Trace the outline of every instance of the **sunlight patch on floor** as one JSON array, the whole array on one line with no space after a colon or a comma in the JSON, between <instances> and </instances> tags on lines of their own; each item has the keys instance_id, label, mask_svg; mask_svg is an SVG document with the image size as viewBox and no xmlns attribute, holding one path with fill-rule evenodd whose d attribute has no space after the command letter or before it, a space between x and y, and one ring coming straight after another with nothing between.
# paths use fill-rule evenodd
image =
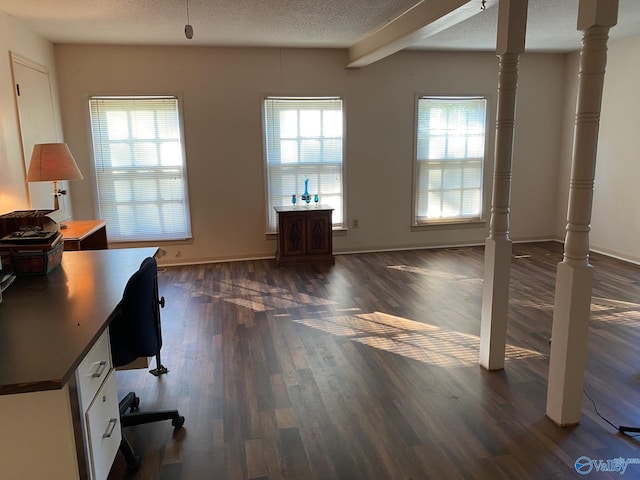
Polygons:
<instances>
[{"instance_id":1,"label":"sunlight patch on floor","mask_svg":"<svg viewBox=\"0 0 640 480\"><path fill-rule=\"evenodd\" d=\"M590 308L591 312L591 320L596 321L619 325L630 326L640 326L640 303L630 302L601 297L593 297ZM528 307L541 310L554 312L554 304L552 303L527 300L510 299L510 304L524 307Z\"/></svg>"},{"instance_id":2,"label":"sunlight patch on floor","mask_svg":"<svg viewBox=\"0 0 640 480\"><path fill-rule=\"evenodd\" d=\"M593 297L591 307L591 320L596 321L603 322L611 324L636 327L640 327L640 304L633 302L622 301L603 297Z\"/></svg>"},{"instance_id":3,"label":"sunlight patch on floor","mask_svg":"<svg viewBox=\"0 0 640 480\"><path fill-rule=\"evenodd\" d=\"M223 298L224 301L230 303L240 306L249 308L257 312L286 308L297 308L306 304L292 299L290 299L265 295L249 295L251 296L243 297Z\"/></svg>"},{"instance_id":4,"label":"sunlight patch on floor","mask_svg":"<svg viewBox=\"0 0 640 480\"><path fill-rule=\"evenodd\" d=\"M391 265L386 267L390 269L427 276L429 276L447 280L458 281L477 281L482 279L478 277L473 277L442 271L435 270L407 265Z\"/></svg>"},{"instance_id":5,"label":"sunlight patch on floor","mask_svg":"<svg viewBox=\"0 0 640 480\"><path fill-rule=\"evenodd\" d=\"M609 310L613 308L624 309L636 309L640 310L640 303L622 301L609 298L599 297L592 297L591 311L602 310Z\"/></svg>"},{"instance_id":6,"label":"sunlight patch on floor","mask_svg":"<svg viewBox=\"0 0 640 480\"><path fill-rule=\"evenodd\" d=\"M610 313L592 315L592 320L597 321L618 325L634 327L640 327L640 311L627 311L623 312L608 312Z\"/></svg>"},{"instance_id":7,"label":"sunlight patch on floor","mask_svg":"<svg viewBox=\"0 0 640 480\"><path fill-rule=\"evenodd\" d=\"M555 306L551 303L534 301L530 300L510 299L509 303L515 305L524 307L528 307L541 310L552 311Z\"/></svg>"},{"instance_id":8,"label":"sunlight patch on floor","mask_svg":"<svg viewBox=\"0 0 640 480\"><path fill-rule=\"evenodd\" d=\"M393 353L425 363L442 367L464 367L478 365L480 338L474 335L443 329L439 327L379 312L367 314L339 316L321 319L309 319L293 320L297 323L337 336L349 337L353 341L381 350ZM544 357L540 352L507 344L506 351L506 359L510 360L539 357Z\"/></svg>"},{"instance_id":9,"label":"sunlight patch on floor","mask_svg":"<svg viewBox=\"0 0 640 480\"><path fill-rule=\"evenodd\" d=\"M210 299L220 299L226 302L250 309L256 312L261 312L278 309L295 308L307 306L330 305L335 305L335 302L318 297L302 293L297 293L284 288L274 287L265 283L250 280L228 281L217 282L219 289L214 289L214 293L209 293ZM195 296L201 296L205 293L201 289L191 295Z\"/></svg>"}]
</instances>

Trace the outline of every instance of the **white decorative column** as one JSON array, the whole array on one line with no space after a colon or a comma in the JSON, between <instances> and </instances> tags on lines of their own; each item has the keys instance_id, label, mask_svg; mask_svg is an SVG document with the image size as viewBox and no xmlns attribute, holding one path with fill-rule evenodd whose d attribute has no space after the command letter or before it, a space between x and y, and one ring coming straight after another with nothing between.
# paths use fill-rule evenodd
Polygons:
<instances>
[{"instance_id":1,"label":"white decorative column","mask_svg":"<svg viewBox=\"0 0 640 480\"><path fill-rule=\"evenodd\" d=\"M489 238L485 241L483 298L481 324L479 364L489 370L498 370L504 368L512 245L509 236L509 221L513 144L519 55L524 51L528 0L500 0L499 5L497 52L499 59L499 70L493 190Z\"/></svg>"},{"instance_id":2,"label":"white decorative column","mask_svg":"<svg viewBox=\"0 0 640 480\"><path fill-rule=\"evenodd\" d=\"M607 53L608 31L617 22L618 0L580 0L578 16L578 29L583 31L575 125L567 222L563 261L558 264L557 272L546 412L548 417L561 427L579 423L581 415L584 375L586 366L593 270L589 262L589 237L600 113Z\"/></svg>"}]
</instances>

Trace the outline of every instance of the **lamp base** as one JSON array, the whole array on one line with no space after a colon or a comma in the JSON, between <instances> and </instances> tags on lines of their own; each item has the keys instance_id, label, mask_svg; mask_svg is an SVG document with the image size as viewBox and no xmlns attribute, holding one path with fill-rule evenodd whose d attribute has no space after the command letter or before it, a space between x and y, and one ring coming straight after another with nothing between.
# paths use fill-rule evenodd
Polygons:
<instances>
[{"instance_id":1,"label":"lamp base","mask_svg":"<svg viewBox=\"0 0 640 480\"><path fill-rule=\"evenodd\" d=\"M54 206L54 210L59 210L59 193L57 185L58 181L54 179L53 184L53 190Z\"/></svg>"}]
</instances>

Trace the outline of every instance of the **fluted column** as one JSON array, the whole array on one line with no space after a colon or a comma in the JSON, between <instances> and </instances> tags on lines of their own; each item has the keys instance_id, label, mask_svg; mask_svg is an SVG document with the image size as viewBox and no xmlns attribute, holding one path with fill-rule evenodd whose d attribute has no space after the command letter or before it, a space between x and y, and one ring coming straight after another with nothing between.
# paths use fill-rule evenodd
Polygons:
<instances>
[{"instance_id":1,"label":"fluted column","mask_svg":"<svg viewBox=\"0 0 640 480\"><path fill-rule=\"evenodd\" d=\"M563 261L558 264L556 282L546 413L557 424L562 426L580 423L584 378L587 360L587 350L593 271L589 261L589 240L599 124L607 51L608 31L617 22L618 0L580 0L578 16L578 29L583 31L578 88L567 221Z\"/></svg>"},{"instance_id":2,"label":"fluted column","mask_svg":"<svg viewBox=\"0 0 640 480\"><path fill-rule=\"evenodd\" d=\"M524 51L528 0L500 0L499 7L497 51L499 58L498 100L497 104L495 154L490 231L485 244L483 298L481 323L479 363L486 369L495 370L504 368L506 340L512 243L509 237L509 221L513 147L519 55Z\"/></svg>"}]
</instances>

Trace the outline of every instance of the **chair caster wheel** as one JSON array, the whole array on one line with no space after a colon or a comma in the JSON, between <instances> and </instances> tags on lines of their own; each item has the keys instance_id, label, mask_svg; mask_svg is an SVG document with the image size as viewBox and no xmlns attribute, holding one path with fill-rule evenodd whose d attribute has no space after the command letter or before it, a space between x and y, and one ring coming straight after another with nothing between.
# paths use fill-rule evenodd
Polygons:
<instances>
[{"instance_id":1,"label":"chair caster wheel","mask_svg":"<svg viewBox=\"0 0 640 480\"><path fill-rule=\"evenodd\" d=\"M179 417L172 420L172 426L176 429L178 429L182 427L185 421L185 417L183 416L179 416Z\"/></svg>"},{"instance_id":2,"label":"chair caster wheel","mask_svg":"<svg viewBox=\"0 0 640 480\"><path fill-rule=\"evenodd\" d=\"M134 412L138 410L139 409L140 399L138 396L135 396L134 399L131 404L130 408L130 412Z\"/></svg>"},{"instance_id":3,"label":"chair caster wheel","mask_svg":"<svg viewBox=\"0 0 640 480\"><path fill-rule=\"evenodd\" d=\"M135 472L140 468L141 464L141 457L137 455L132 456L134 457L129 457L127 460L127 469L130 473L134 473Z\"/></svg>"}]
</instances>

